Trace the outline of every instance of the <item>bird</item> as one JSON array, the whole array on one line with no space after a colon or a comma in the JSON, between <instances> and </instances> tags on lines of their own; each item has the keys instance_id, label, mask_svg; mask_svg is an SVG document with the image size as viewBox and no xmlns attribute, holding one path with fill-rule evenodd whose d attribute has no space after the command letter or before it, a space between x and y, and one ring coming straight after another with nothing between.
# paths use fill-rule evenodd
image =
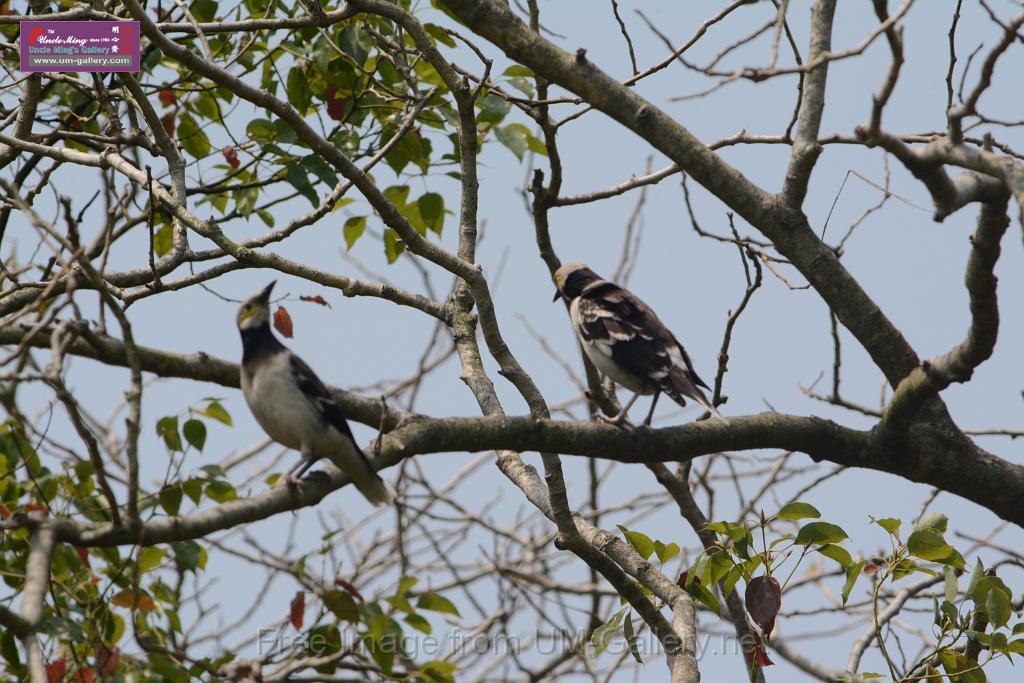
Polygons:
<instances>
[{"instance_id":1,"label":"bird","mask_svg":"<svg viewBox=\"0 0 1024 683\"><path fill-rule=\"evenodd\" d=\"M282 344L270 329L270 297L275 281L241 304L237 314L237 326L241 336L243 351L240 378L242 391L249 408L262 429L275 441L288 448L298 450L303 458L281 479L286 483L301 475L319 459L326 458L347 475L366 499L375 506L387 505L394 500L395 492L376 472L366 455L357 444L340 405L308 364Z\"/></svg>"},{"instance_id":2,"label":"bird","mask_svg":"<svg viewBox=\"0 0 1024 683\"><path fill-rule=\"evenodd\" d=\"M705 408L712 416L727 422L700 388L710 389L698 376L684 347L648 305L628 290L600 276L583 263L571 263L560 266L554 273L556 291L553 302L563 297L569 304L569 313L575 331L585 353L596 368L616 383L635 393L615 417L596 416L619 427L628 424L627 413L640 395L653 395L651 406L643 425L650 425L659 396L664 393L681 406L690 398Z\"/></svg>"}]
</instances>

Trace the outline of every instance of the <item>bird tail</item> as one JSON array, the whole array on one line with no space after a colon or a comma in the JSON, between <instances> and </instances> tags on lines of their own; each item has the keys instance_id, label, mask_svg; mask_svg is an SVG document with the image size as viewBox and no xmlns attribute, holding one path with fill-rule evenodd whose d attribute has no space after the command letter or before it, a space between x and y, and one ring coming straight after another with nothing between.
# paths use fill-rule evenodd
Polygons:
<instances>
[{"instance_id":1,"label":"bird tail","mask_svg":"<svg viewBox=\"0 0 1024 683\"><path fill-rule=\"evenodd\" d=\"M355 486L371 504L377 507L389 505L394 501L396 493L391 485L385 481L372 469L368 467L365 471L361 469L358 473L353 473L352 479Z\"/></svg>"},{"instance_id":2,"label":"bird tail","mask_svg":"<svg viewBox=\"0 0 1024 683\"><path fill-rule=\"evenodd\" d=\"M709 411L712 416L722 421L723 423L728 424L728 420L721 415L713 404L695 383L689 374L678 368L676 368L670 375L672 387L675 391L675 395L671 392L666 392L681 405L684 405L680 395L686 396L692 399Z\"/></svg>"},{"instance_id":3,"label":"bird tail","mask_svg":"<svg viewBox=\"0 0 1024 683\"><path fill-rule=\"evenodd\" d=\"M375 470L371 461L364 451L350 438L345 440L341 447L333 450L328 456L335 466L342 470L352 481L355 486L370 503L378 507L390 504L394 499L396 494L393 488L381 478Z\"/></svg>"}]
</instances>

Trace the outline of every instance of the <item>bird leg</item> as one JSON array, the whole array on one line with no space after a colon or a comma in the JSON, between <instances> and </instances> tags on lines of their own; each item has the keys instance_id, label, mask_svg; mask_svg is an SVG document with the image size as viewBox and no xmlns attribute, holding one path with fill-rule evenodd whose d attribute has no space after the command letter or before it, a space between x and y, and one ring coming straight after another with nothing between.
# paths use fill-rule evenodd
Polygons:
<instances>
[{"instance_id":1,"label":"bird leg","mask_svg":"<svg viewBox=\"0 0 1024 683\"><path fill-rule=\"evenodd\" d=\"M303 451L299 460L284 474L279 478L275 485L286 485L294 482L300 479L311 466L315 463L317 459L312 452Z\"/></svg>"},{"instance_id":2,"label":"bird leg","mask_svg":"<svg viewBox=\"0 0 1024 683\"><path fill-rule=\"evenodd\" d=\"M644 422L643 421L643 426L650 427L653 416L657 402L660 396L661 391L655 391L650 408L649 412Z\"/></svg>"},{"instance_id":3,"label":"bird leg","mask_svg":"<svg viewBox=\"0 0 1024 683\"><path fill-rule=\"evenodd\" d=\"M635 393L633 397L629 400L616 416L610 418L599 413L594 416L599 420L618 427L623 427L628 424L627 415L628 411L639 397L640 393Z\"/></svg>"}]
</instances>

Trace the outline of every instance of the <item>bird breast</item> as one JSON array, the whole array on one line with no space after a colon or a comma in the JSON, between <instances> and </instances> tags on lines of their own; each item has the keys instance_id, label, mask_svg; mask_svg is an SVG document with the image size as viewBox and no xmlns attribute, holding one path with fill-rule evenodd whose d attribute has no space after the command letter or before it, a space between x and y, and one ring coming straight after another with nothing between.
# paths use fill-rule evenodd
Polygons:
<instances>
[{"instance_id":1,"label":"bird breast","mask_svg":"<svg viewBox=\"0 0 1024 683\"><path fill-rule=\"evenodd\" d=\"M278 353L267 359L265 363L255 371L244 370L241 377L242 390L249 407L260 426L275 441L289 448L302 450L304 445L309 449L314 444L302 444L303 435L318 435L324 433L326 427L317 409L301 391L292 376L290 362L286 353Z\"/></svg>"}]
</instances>

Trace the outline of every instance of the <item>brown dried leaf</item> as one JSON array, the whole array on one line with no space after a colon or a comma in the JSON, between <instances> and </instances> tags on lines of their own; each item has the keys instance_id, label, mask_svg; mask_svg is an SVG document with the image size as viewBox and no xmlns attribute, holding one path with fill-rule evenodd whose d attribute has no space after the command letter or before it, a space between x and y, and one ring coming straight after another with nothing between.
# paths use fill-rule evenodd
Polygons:
<instances>
[{"instance_id":1,"label":"brown dried leaf","mask_svg":"<svg viewBox=\"0 0 1024 683\"><path fill-rule=\"evenodd\" d=\"M240 165L236 149L230 145L223 148L222 152L225 159L232 169L237 169Z\"/></svg>"},{"instance_id":2,"label":"brown dried leaf","mask_svg":"<svg viewBox=\"0 0 1024 683\"><path fill-rule=\"evenodd\" d=\"M290 315L283 306L279 306L274 315L274 326L281 334L287 338L293 338L293 324Z\"/></svg>"},{"instance_id":3,"label":"brown dried leaf","mask_svg":"<svg viewBox=\"0 0 1024 683\"><path fill-rule=\"evenodd\" d=\"M748 584L745 593L745 598L747 609L754 621L767 638L774 629L775 621L781 607L781 588L775 577L765 576L754 577Z\"/></svg>"},{"instance_id":4,"label":"brown dried leaf","mask_svg":"<svg viewBox=\"0 0 1024 683\"><path fill-rule=\"evenodd\" d=\"M314 303L330 308L330 304L321 296L318 295L314 296L301 296L299 297L301 301Z\"/></svg>"},{"instance_id":5,"label":"brown dried leaf","mask_svg":"<svg viewBox=\"0 0 1024 683\"><path fill-rule=\"evenodd\" d=\"M158 93L158 99L164 107L169 107L174 105L177 101L177 96L170 88L163 88Z\"/></svg>"},{"instance_id":6,"label":"brown dried leaf","mask_svg":"<svg viewBox=\"0 0 1024 683\"><path fill-rule=\"evenodd\" d=\"M296 631L301 631L304 622L305 600L303 591L298 591L290 604L290 614L289 619Z\"/></svg>"},{"instance_id":7,"label":"brown dried leaf","mask_svg":"<svg viewBox=\"0 0 1024 683\"><path fill-rule=\"evenodd\" d=\"M350 99L349 97L337 97L337 86L327 85L325 93L328 115L333 119L340 122L344 122L348 114L347 110Z\"/></svg>"},{"instance_id":8,"label":"brown dried leaf","mask_svg":"<svg viewBox=\"0 0 1024 683\"><path fill-rule=\"evenodd\" d=\"M338 586L342 588L360 603L366 602L360 592L350 583L342 579L338 578L335 582Z\"/></svg>"},{"instance_id":9,"label":"brown dried leaf","mask_svg":"<svg viewBox=\"0 0 1024 683\"><path fill-rule=\"evenodd\" d=\"M161 118L161 123L169 138L174 138L176 127L176 121L173 113L169 113Z\"/></svg>"},{"instance_id":10,"label":"brown dried leaf","mask_svg":"<svg viewBox=\"0 0 1024 683\"><path fill-rule=\"evenodd\" d=\"M49 664L46 669L48 683L61 683L63 682L67 672L67 665L64 659L59 659Z\"/></svg>"}]
</instances>

